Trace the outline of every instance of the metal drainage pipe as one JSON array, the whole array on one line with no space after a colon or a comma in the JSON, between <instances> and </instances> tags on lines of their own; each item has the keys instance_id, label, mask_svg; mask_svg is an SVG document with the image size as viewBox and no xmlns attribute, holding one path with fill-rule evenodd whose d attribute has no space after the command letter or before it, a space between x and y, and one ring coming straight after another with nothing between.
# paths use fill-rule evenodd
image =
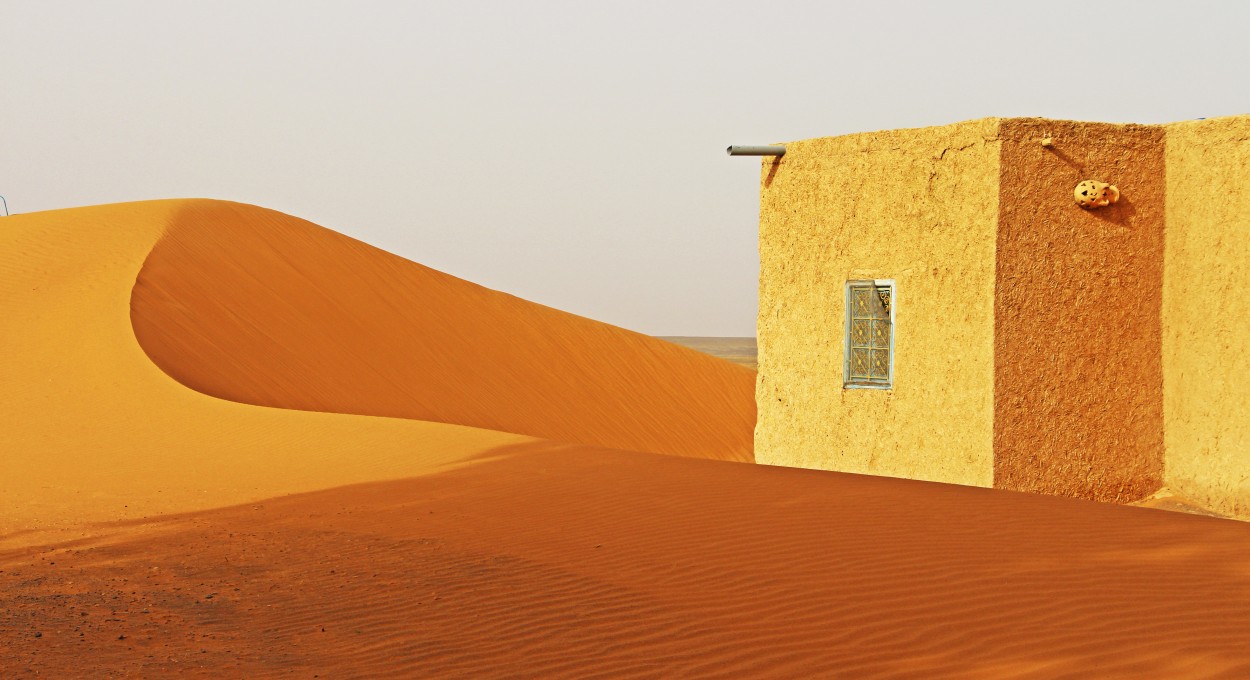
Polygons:
<instances>
[{"instance_id":1,"label":"metal drainage pipe","mask_svg":"<svg viewBox=\"0 0 1250 680\"><path fill-rule=\"evenodd\" d=\"M786 148L780 145L762 146L731 145L726 149L729 156L773 156L778 157L783 156L786 152Z\"/></svg>"}]
</instances>

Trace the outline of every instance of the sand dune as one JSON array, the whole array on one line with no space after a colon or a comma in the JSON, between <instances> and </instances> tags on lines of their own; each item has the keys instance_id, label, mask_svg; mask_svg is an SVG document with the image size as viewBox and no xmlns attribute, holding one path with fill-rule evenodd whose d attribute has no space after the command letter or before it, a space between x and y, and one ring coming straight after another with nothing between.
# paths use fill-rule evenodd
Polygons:
<instances>
[{"instance_id":1,"label":"sand dune","mask_svg":"<svg viewBox=\"0 0 1250 680\"><path fill-rule=\"evenodd\" d=\"M164 201L24 215L0 221L0 677L899 677L1245 677L1250 674L1250 524L1145 509L922 482L737 464L750 458L751 372L710 357L474 286L289 217L249 206L202 201Z\"/></svg>"},{"instance_id":2,"label":"sand dune","mask_svg":"<svg viewBox=\"0 0 1250 680\"><path fill-rule=\"evenodd\" d=\"M752 372L658 340L546 308L449 277L289 216L250 206L212 201L155 201L6 217L0 232L0 377L0 448L7 454L0 461L0 541L37 540L30 532L187 509L213 507L298 491L426 473L498 447L531 441L530 433L662 452L751 460ZM340 415L425 417L432 421Z\"/></svg>"},{"instance_id":3,"label":"sand dune","mask_svg":"<svg viewBox=\"0 0 1250 680\"><path fill-rule=\"evenodd\" d=\"M461 424L563 441L642 451L751 461L755 415L753 371L675 345L529 302L452 277L295 218L250 206L217 202L195 202L182 207L142 268L133 294L132 317L137 338L154 362L170 375L198 391L239 402L307 410L407 418Z\"/></svg>"},{"instance_id":4,"label":"sand dune","mask_svg":"<svg viewBox=\"0 0 1250 680\"><path fill-rule=\"evenodd\" d=\"M142 264L187 204L179 200L48 212L6 218L0 229L0 382L0 544L41 540L45 532L82 532L84 523L219 506L298 491L425 473L496 447L531 440L524 436L435 423L261 408L210 397L179 384L156 367L136 342L130 319L131 292Z\"/></svg>"}]
</instances>

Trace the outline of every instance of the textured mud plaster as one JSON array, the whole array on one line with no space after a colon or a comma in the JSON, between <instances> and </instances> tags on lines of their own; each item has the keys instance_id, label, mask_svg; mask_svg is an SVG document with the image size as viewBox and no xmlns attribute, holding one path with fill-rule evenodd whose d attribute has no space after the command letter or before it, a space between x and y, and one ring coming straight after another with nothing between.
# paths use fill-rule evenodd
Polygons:
<instances>
[{"instance_id":1,"label":"textured mud plaster","mask_svg":"<svg viewBox=\"0 0 1250 680\"><path fill-rule=\"evenodd\" d=\"M1168 233L1163 296L1166 440L1167 456L1165 479L1168 488L1218 511L1250 519L1250 115L1166 125Z\"/></svg>"},{"instance_id":2,"label":"textured mud plaster","mask_svg":"<svg viewBox=\"0 0 1250 680\"><path fill-rule=\"evenodd\" d=\"M1165 214L1163 129L1156 126L1118 125L1027 119L1003 120L995 306L994 448L995 487L1126 503L1146 497L1160 488L1163 470L1161 310ZM1117 203L1090 212L1073 204L1072 187L1089 176L1118 186L1123 194ZM1054 140L1048 149L1039 142L1046 136Z\"/></svg>"},{"instance_id":3,"label":"textured mud plaster","mask_svg":"<svg viewBox=\"0 0 1250 680\"><path fill-rule=\"evenodd\" d=\"M756 451L757 462L990 486L993 466L994 260L998 202L999 150L997 118L940 127L870 133L789 143L785 157L763 161L761 195L761 258ZM896 280L894 387L889 390L843 390L844 286L848 278Z\"/></svg>"}]
</instances>

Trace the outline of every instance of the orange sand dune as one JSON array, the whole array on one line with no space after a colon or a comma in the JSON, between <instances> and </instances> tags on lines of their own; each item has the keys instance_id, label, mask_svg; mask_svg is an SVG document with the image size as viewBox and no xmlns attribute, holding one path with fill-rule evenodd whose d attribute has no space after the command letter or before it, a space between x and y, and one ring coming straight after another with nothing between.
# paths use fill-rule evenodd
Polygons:
<instances>
[{"instance_id":1,"label":"orange sand dune","mask_svg":"<svg viewBox=\"0 0 1250 680\"><path fill-rule=\"evenodd\" d=\"M476 465L410 480L361 485L125 526L109 539L0 552L0 578L10 585L0 606L0 647L11 651L10 671L55 677L85 659L100 676L280 677L846 677L1103 678L1250 677L1250 525L1175 513L967 487L542 444L516 446Z\"/></svg>"},{"instance_id":2,"label":"orange sand dune","mask_svg":"<svg viewBox=\"0 0 1250 680\"><path fill-rule=\"evenodd\" d=\"M750 372L698 354L481 289L274 212L207 201L164 201L26 215L0 220L0 678L21 677L864 677L1245 677L1250 675L1250 523L1008 492L624 451L603 444L696 456L750 459Z\"/></svg>"},{"instance_id":3,"label":"orange sand dune","mask_svg":"<svg viewBox=\"0 0 1250 680\"><path fill-rule=\"evenodd\" d=\"M113 205L13 216L0 226L0 543L38 540L36 532L80 527L82 523L225 505L292 492L427 473L499 446L532 441L531 433L677 453L750 460L754 373L693 351L526 302L446 276L289 216L250 206L198 200ZM215 398L180 385L154 365L144 348L176 377L223 397L268 405L444 419L454 424L268 408ZM496 426L509 432L461 426Z\"/></svg>"},{"instance_id":4,"label":"orange sand dune","mask_svg":"<svg viewBox=\"0 0 1250 680\"><path fill-rule=\"evenodd\" d=\"M157 365L177 380L201 392L240 402L305 410L399 417L461 424L569 442L682 455L751 461L755 417L754 372L673 344L542 306L460 280L301 220L256 207L218 202L194 202L181 207L139 274L131 307L137 339Z\"/></svg>"}]
</instances>

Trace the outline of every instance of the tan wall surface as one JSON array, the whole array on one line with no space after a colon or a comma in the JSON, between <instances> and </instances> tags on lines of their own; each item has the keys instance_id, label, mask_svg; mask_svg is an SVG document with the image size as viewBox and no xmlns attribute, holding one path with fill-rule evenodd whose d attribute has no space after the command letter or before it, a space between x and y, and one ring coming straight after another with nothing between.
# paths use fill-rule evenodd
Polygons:
<instances>
[{"instance_id":1,"label":"tan wall surface","mask_svg":"<svg viewBox=\"0 0 1250 680\"><path fill-rule=\"evenodd\" d=\"M1250 519L1250 115L1167 125L1167 243L1163 297L1166 440L1167 455L1165 481L1170 489L1218 511Z\"/></svg>"},{"instance_id":2,"label":"tan wall surface","mask_svg":"<svg viewBox=\"0 0 1250 680\"><path fill-rule=\"evenodd\" d=\"M995 487L1107 501L1130 502L1152 494L1161 487L1163 446L1161 336L1160 316L1163 260L1164 199L1162 127L1028 119L1003 120L995 329ZM1073 201L1073 188L1084 179L1104 180L1121 188L1120 202L1100 209L1082 210ZM1050 149L1040 143L1048 135L1055 141Z\"/></svg>"},{"instance_id":3,"label":"tan wall surface","mask_svg":"<svg viewBox=\"0 0 1250 680\"><path fill-rule=\"evenodd\" d=\"M994 256L998 205L999 149L996 118L941 127L870 133L789 143L780 161L764 160L761 192L761 274L757 395L756 458L758 462L989 486L992 482ZM895 279L897 287L894 388L890 390L843 390L844 281L865 278Z\"/></svg>"}]
</instances>

